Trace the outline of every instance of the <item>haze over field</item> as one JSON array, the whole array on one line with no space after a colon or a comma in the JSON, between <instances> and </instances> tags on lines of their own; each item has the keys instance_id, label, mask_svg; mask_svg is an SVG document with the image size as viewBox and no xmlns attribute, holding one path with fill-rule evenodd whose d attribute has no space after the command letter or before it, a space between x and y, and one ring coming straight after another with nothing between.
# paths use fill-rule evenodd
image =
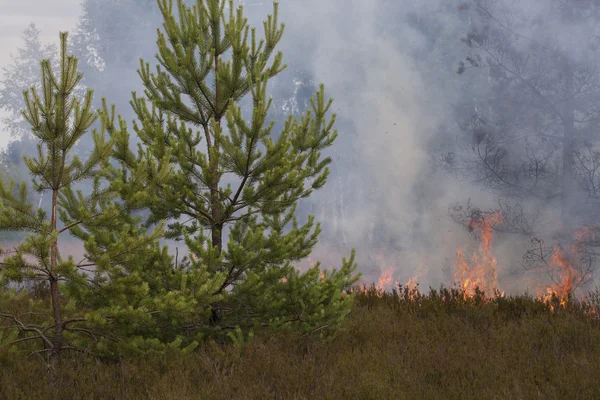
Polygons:
<instances>
[{"instance_id":1,"label":"haze over field","mask_svg":"<svg viewBox=\"0 0 600 400\"><path fill-rule=\"evenodd\" d=\"M333 96L339 137L328 152L334 161L327 186L299 206L298 215L314 214L324 227L322 238L311 258L335 267L355 247L364 282L381 281L388 289L396 281L403 283L416 276L422 288L451 282L458 264L457 250L464 247L468 266L480 271L497 270L498 282L490 286L508 292L538 289L549 282L547 272L556 266L551 258L542 260L547 268L540 269L540 260L523 259L535 238L569 247L581 226L594 230L600 220L597 187L600 91L598 86L596 27L600 21L593 2L584 0L578 8L560 0L507 2L487 0L457 1L427 0L280 0L279 19L287 25L280 48L289 67L269 86L274 99L273 118L280 120L286 112L301 113L307 106L307 100L322 81L328 96ZM96 6L99 0L86 0L99 41L80 33L86 54L81 54L88 84L96 90L96 102L104 95L129 122L134 117L128 105L131 91L143 92L136 72L140 56L154 65L155 41L160 19L153 0L109 0L101 11ZM22 32L32 20L41 32L42 43L57 42L59 30L74 30L82 10L78 0L44 1L1 1L0 67L10 66L9 53L17 53ZM596 240L589 240L581 254L575 250L568 268L584 271L573 278L588 281L595 266ZM271 1L243 1L250 24L262 33L262 19L272 10ZM92 46L103 46L106 68L95 69L89 61ZM489 239L482 239L492 211L500 208L504 215ZM568 160L563 149L568 143L574 155L573 173L561 173ZM5 147L10 137L4 130L0 135L0 146ZM128 23L126 14L134 9L138 23ZM466 72L458 74L459 63L466 62ZM470 35L472 49L460 39ZM477 250L478 261L470 260L471 251ZM530 260L538 268L526 273ZM479 247L483 240L492 240L487 248Z\"/></svg>"}]
</instances>

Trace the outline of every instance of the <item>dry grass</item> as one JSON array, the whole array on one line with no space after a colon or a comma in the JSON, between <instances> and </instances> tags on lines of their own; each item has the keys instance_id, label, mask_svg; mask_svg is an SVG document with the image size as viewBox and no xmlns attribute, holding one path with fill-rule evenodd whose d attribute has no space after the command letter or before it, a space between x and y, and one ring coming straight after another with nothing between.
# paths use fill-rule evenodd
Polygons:
<instances>
[{"instance_id":1,"label":"dry grass","mask_svg":"<svg viewBox=\"0 0 600 400\"><path fill-rule=\"evenodd\" d=\"M358 296L354 311L335 339L326 342L313 338L301 338L292 333L264 334L242 350L208 343L192 355L123 360L117 364L98 363L79 359L66 360L58 379L62 399L423 399L600 399L600 321L587 317L577 305L555 312L526 296L483 302L479 299L464 301L458 292L431 293L414 300L405 292L400 296L387 295L380 297L372 292ZM39 361L5 356L0 362L0 399L43 399L52 397L45 368Z\"/></svg>"}]
</instances>

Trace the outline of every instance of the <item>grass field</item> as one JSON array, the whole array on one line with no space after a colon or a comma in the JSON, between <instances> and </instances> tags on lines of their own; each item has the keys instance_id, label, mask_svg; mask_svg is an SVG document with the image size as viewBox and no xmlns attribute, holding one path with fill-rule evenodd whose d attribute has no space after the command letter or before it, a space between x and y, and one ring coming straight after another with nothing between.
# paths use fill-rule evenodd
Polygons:
<instances>
[{"instance_id":1,"label":"grass field","mask_svg":"<svg viewBox=\"0 0 600 400\"><path fill-rule=\"evenodd\" d=\"M486 301L480 296L465 299L459 291L443 289L419 296L405 288L398 294L383 294L373 289L357 295L355 306L341 331L330 341L288 333L258 335L253 344L242 349L207 343L192 355L181 357L150 357L107 364L79 358L68 359L58 378L62 399L600 399L600 322L576 301L570 301L565 308L555 307L556 311L528 296L498 298ZM0 355L0 399L37 399L54 398L49 390L47 368L37 359Z\"/></svg>"}]
</instances>

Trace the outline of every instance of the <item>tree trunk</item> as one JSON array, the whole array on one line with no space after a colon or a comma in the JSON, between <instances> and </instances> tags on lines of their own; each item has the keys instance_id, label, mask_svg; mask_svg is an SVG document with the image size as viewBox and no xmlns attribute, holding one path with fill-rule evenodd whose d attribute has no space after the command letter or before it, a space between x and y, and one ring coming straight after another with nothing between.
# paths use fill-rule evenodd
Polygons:
<instances>
[{"instance_id":1,"label":"tree trunk","mask_svg":"<svg viewBox=\"0 0 600 400\"><path fill-rule=\"evenodd\" d=\"M213 179L211 183L211 194L212 206L211 204L213 222L212 233L212 237L213 247L216 246L220 255L222 251L222 229L223 225L221 221L221 211L219 195L219 177L218 173L220 144L218 138L215 136L214 145L215 151L213 160L211 160L211 171ZM220 126L221 115L220 104L220 87L218 79L219 67L219 58L217 55L214 60L215 88L215 117L216 124Z\"/></svg>"},{"instance_id":2,"label":"tree trunk","mask_svg":"<svg viewBox=\"0 0 600 400\"><path fill-rule=\"evenodd\" d=\"M222 232L223 224L221 220L222 216L219 192L219 182L220 178L218 174L219 162L219 155L220 145L219 140L216 136L214 139L214 150L213 157L209 160L210 164L212 180L210 185L211 199L211 214L212 220L211 233L212 247L216 247L219 255L222 253ZM220 125L221 116L220 103L220 87L218 79L219 65L219 58L217 54L214 61L215 91L215 124ZM211 315L209 321L209 325L214 326L218 324L220 320L220 316L216 310L220 306L216 303L211 305ZM220 265L218 270L221 270Z\"/></svg>"},{"instance_id":3,"label":"tree trunk","mask_svg":"<svg viewBox=\"0 0 600 400\"><path fill-rule=\"evenodd\" d=\"M63 325L60 304L59 281L56 273L58 252L57 240L53 240L50 250L50 289L53 314L55 325L55 330L54 341L50 357L52 366L56 369L60 361L60 355L63 343ZM52 196L51 225L52 233L56 232L57 220L56 212L57 208L57 203L58 191L53 189Z\"/></svg>"}]
</instances>

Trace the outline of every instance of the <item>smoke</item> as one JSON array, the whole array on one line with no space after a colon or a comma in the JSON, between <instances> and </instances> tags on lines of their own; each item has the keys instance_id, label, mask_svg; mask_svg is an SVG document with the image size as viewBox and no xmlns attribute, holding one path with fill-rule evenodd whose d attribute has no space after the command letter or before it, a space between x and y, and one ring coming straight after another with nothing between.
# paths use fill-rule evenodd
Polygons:
<instances>
[{"instance_id":1,"label":"smoke","mask_svg":"<svg viewBox=\"0 0 600 400\"><path fill-rule=\"evenodd\" d=\"M471 11L457 12L458 2L444 2L437 0L395 2L389 1L370 2L333 0L325 2L307 0L282 2L281 18L288 23L281 49L289 60L303 62L315 80L326 84L327 93L335 98L334 107L340 118L340 135L332 152L336 161L328 188L315 197L324 205L334 196L337 204L318 214L325 227L326 239L321 242L314 258L324 258L327 264L338 265L333 258L353 247L358 250L359 264L367 282L376 281L380 273L378 255L384 254L386 263L395 265L395 278L404 281L414 275L425 264L429 272L420 280L422 287L448 281L448 274L443 272L443 266L454 265L457 248L474 244L474 238L451 219L448 212L449 205L470 200L483 209L496 206L499 195L483 185L458 180L433 166L435 158L446 152L463 151L456 142L459 131L456 127L458 106L464 106L462 118L468 118L473 112L473 104L486 104L479 100L491 97L493 88L486 68L458 76L455 68L470 52L460 39L468 33L477 7L470 1ZM480 1L485 6L497 7L499 29L510 29L518 33L512 37L517 48L526 49L535 55L539 48L534 42L554 46L573 63L592 62L597 47L598 27L594 7L580 12L589 16L569 15L559 2L510 2L511 10L504 10L502 2ZM531 290L540 279L524 279L523 256L530 247L529 237L499 233L494 238L493 251L498 261L500 284L507 292ZM523 207L540 214L540 230L550 239L560 226L556 222L556 204L521 199ZM528 117L523 111L535 107L524 98L523 109L515 111L515 119ZM561 72L559 68L543 79L556 79L559 99ZM524 153L521 142L505 143L515 154ZM591 104L597 98L592 94L582 96L582 104ZM351 186L344 201L340 196L344 186ZM520 169L520 159L516 156L511 168ZM474 99L461 98L466 92Z\"/></svg>"},{"instance_id":2,"label":"smoke","mask_svg":"<svg viewBox=\"0 0 600 400\"><path fill-rule=\"evenodd\" d=\"M304 211L316 214L324 229L322 239L312 257L327 266L339 266L341 256L348 256L350 248L356 248L360 270L364 273L364 282L375 282L380 274L381 254L385 263L396 267L394 277L403 283L414 276L420 268L427 267L428 272L418 280L423 288L449 282L444 268L455 264L457 247L476 244L477 239L450 218L448 207L456 202L465 203L469 198L481 208L494 207L497 196L467 180L459 181L434 165L442 153L458 151L457 108L463 104L466 118L473 112L471 104L476 100L462 98L466 92L480 100L490 95L491 86L484 70L470 72L468 76L456 74L457 64L469 54L469 50L460 39L469 31L470 14L457 12L459 2L438 0L376 1L352 0L281 0L279 18L287 27L279 47L289 68L274 81L271 93L290 93L297 89L298 70L307 77L304 83L309 86L324 82L327 95L334 98L333 110L338 116L337 126L340 135L329 152L334 161L329 183L308 202L301 203ZM525 36L556 38L575 60L585 53L573 45L595 33L591 26L577 26L556 18L556 13L542 2L530 0L517 2L522 18L513 21ZM120 105L118 110L128 121L133 115L127 105L131 90L140 89L139 77L134 76L139 56L155 66L155 31L146 27L121 52L135 54L134 60L121 63L118 70L106 72L108 102ZM523 270L519 263L528 246L528 238L498 235L494 239L493 251L498 261L500 282L507 292L526 289L516 278ZM263 20L272 10L272 1L242 1L251 26L255 26L260 34ZM132 29L115 23L113 37ZM285 99L276 99L274 104L289 106ZM293 104L301 110L306 104Z\"/></svg>"},{"instance_id":3,"label":"smoke","mask_svg":"<svg viewBox=\"0 0 600 400\"><path fill-rule=\"evenodd\" d=\"M457 246L467 244L471 238L448 217L448 206L453 202L466 200L469 196L485 199L488 195L467 185L458 183L432 168L432 143L439 141L440 127L452 123L452 107L460 80L454 71L463 51L457 32L461 21L447 17L439 23L440 37L449 32L443 43L433 43L411 23L415 16L429 15L441 9L438 1L401 2L315 1L291 1L283 4L281 18L288 21L282 45L284 55L292 53L297 60L297 43L312 43L312 52L302 57L310 60L309 67L316 80L325 83L328 95L334 97L334 107L341 120L351 122L340 127L340 135L334 147L340 145L351 153L351 163L361 177L357 183L363 187L350 188L352 199L338 231L344 232L346 248L357 248L359 264L367 282L377 281L380 261L374 258L382 253L387 263L395 265L396 279L407 280L422 266L428 266L428 273L420 282L422 286L436 285L443 280L442 266L454 257ZM331 259L331 243L321 242L316 254L323 256L334 266L340 262ZM443 44L450 44L455 52L455 61L444 63L440 59ZM345 174L338 165L334 165L332 181ZM326 230L331 227L331 215L323 215L330 221L323 221Z\"/></svg>"},{"instance_id":4,"label":"smoke","mask_svg":"<svg viewBox=\"0 0 600 400\"><path fill-rule=\"evenodd\" d=\"M17 50L23 43L22 37L23 31L33 20L41 33L41 39L43 43L58 43L58 35L59 31L72 29L76 25L78 10L78 0L58 0L51 2L42 2L35 0L28 0L24 1L4 1L0 2L2 9L0 16L0 68L10 64L13 56L18 56ZM3 127L0 123L0 149L4 149L13 140L9 134L3 131ZM7 117L8 113L0 109L0 119Z\"/></svg>"}]
</instances>

